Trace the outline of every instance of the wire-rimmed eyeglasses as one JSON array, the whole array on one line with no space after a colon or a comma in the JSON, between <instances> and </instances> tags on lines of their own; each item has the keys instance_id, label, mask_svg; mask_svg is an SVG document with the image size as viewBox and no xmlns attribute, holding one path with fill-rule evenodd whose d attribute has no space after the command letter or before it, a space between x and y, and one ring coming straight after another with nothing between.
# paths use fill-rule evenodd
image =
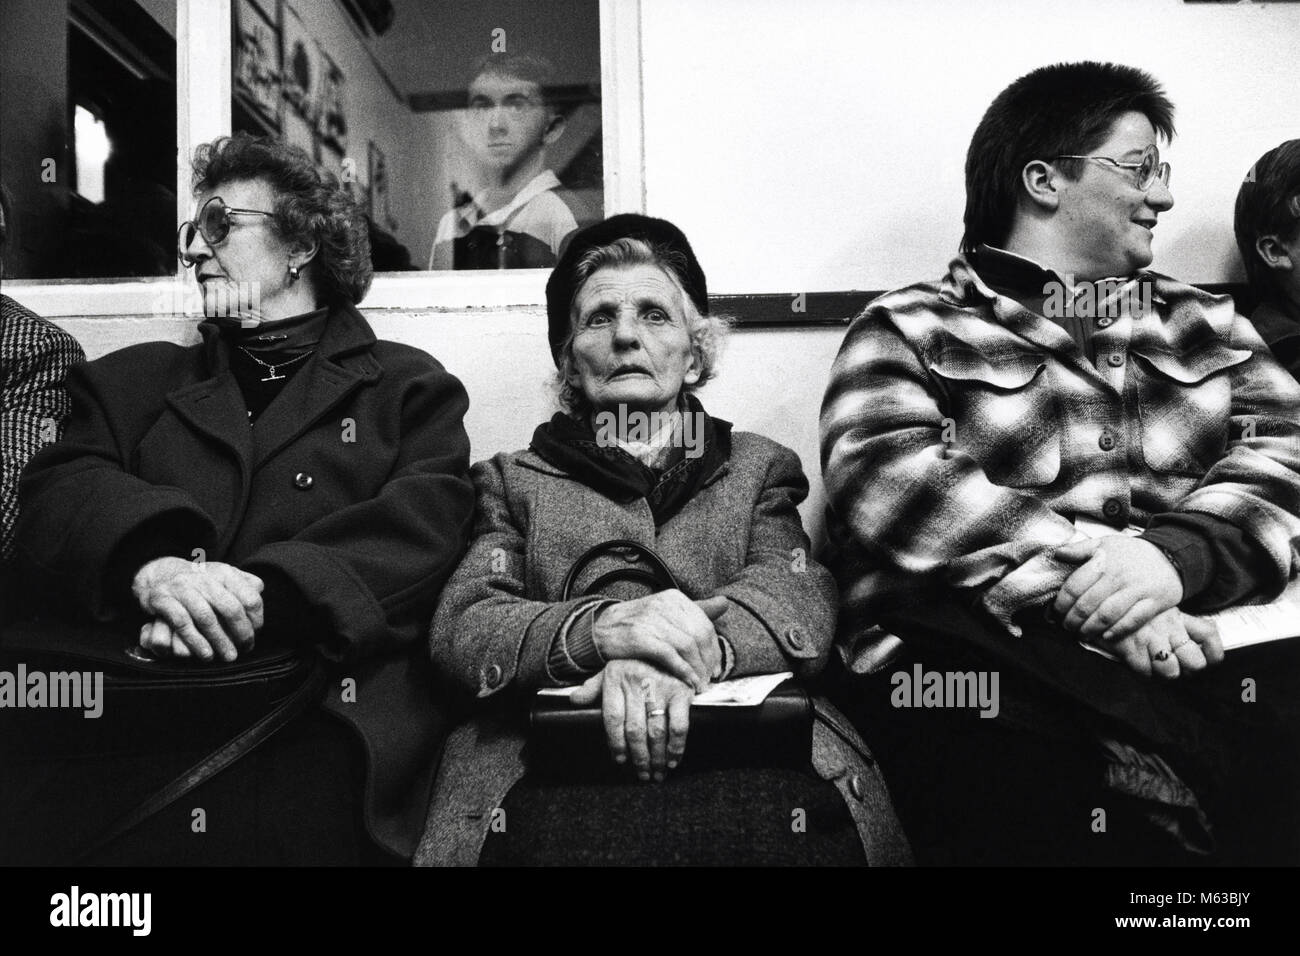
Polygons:
<instances>
[{"instance_id":1,"label":"wire-rimmed eyeglasses","mask_svg":"<svg viewBox=\"0 0 1300 956\"><path fill-rule=\"evenodd\" d=\"M1141 159L1137 162L1120 162L1110 157L1091 155L1062 154L1053 158L1058 159L1073 159L1098 161L1115 167L1137 171L1137 188L1143 191L1148 191L1158 178L1167 188L1171 177L1171 168L1169 163L1160 161L1158 148L1153 144L1144 150Z\"/></svg>"},{"instance_id":2,"label":"wire-rimmed eyeglasses","mask_svg":"<svg viewBox=\"0 0 1300 956\"><path fill-rule=\"evenodd\" d=\"M228 207L221 197L215 196L206 201L200 211L196 220L187 220L180 225L177 236L177 250L179 258L186 267L192 267L196 261L189 255L188 250L197 231L211 247L221 242L228 236L231 226L231 217L235 215L250 215L273 216L274 212Z\"/></svg>"}]
</instances>

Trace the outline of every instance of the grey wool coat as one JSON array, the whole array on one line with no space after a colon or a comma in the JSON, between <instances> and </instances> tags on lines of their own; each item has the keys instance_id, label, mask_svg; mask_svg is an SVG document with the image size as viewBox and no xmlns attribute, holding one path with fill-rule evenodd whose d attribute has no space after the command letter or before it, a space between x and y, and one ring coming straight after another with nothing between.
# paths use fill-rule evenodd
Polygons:
<instances>
[{"instance_id":1,"label":"grey wool coat","mask_svg":"<svg viewBox=\"0 0 1300 956\"><path fill-rule=\"evenodd\" d=\"M678 513L658 528L645 498L624 504L610 499L529 450L500 454L473 467L478 512L471 547L444 590L431 630L432 656L442 671L479 698L483 713L453 732L445 749L417 865L475 864L486 837L493 812L525 770L523 704L534 689L557 684L545 666L557 630L591 598L560 599L566 572L589 548L611 539L630 539L658 551L690 599L724 594L731 603L723 622L736 659L730 676L791 670L803 678L817 674L827 659L833 636L837 593L829 573L809 557L810 548L796 507L809 490L797 456L790 450L757 434L733 433L731 454ZM871 864L908 862L908 853L882 781L862 740L833 709L818 700L813 763L820 775L837 784L854 816ZM623 558L606 555L581 576L586 582L618 566ZM515 695L519 707L490 707Z\"/></svg>"}]
</instances>

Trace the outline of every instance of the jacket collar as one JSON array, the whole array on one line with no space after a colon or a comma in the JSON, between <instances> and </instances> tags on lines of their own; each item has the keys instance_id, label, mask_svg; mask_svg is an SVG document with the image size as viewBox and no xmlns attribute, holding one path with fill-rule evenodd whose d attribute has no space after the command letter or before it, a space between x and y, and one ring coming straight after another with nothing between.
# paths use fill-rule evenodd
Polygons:
<instances>
[{"instance_id":1,"label":"jacket collar","mask_svg":"<svg viewBox=\"0 0 1300 956\"><path fill-rule=\"evenodd\" d=\"M349 303L334 305L316 353L280 393L250 430L241 393L229 366L229 347L215 322L200 322L201 350L206 378L169 393L168 402L191 426L230 448L242 461L257 466L312 426L323 414L364 383L377 380L383 371L372 351L377 339L363 316Z\"/></svg>"},{"instance_id":2,"label":"jacket collar","mask_svg":"<svg viewBox=\"0 0 1300 956\"><path fill-rule=\"evenodd\" d=\"M317 348L318 356L334 359L371 348L377 340L367 321L351 303L342 302L331 307L329 318ZM229 357L227 345L221 334L220 326L214 320L205 320L199 324L198 329L203 340L202 346L208 370L215 375L229 368Z\"/></svg>"},{"instance_id":3,"label":"jacket collar","mask_svg":"<svg viewBox=\"0 0 1300 956\"><path fill-rule=\"evenodd\" d=\"M940 283L940 296L961 309L975 309L990 308L999 323L1015 334L1030 341L1072 365L1089 365L1069 334L1057 324L1032 312L1011 298L997 294L979 275L970 261L963 255L959 255L950 262L949 270Z\"/></svg>"},{"instance_id":4,"label":"jacket collar","mask_svg":"<svg viewBox=\"0 0 1300 956\"><path fill-rule=\"evenodd\" d=\"M541 193L561 187L561 183L553 171L547 168L523 187L506 206L484 213L483 208L486 204L486 191L479 194L469 205L458 210L461 235L467 233L476 226L502 227L512 219L516 212Z\"/></svg>"},{"instance_id":5,"label":"jacket collar","mask_svg":"<svg viewBox=\"0 0 1300 956\"><path fill-rule=\"evenodd\" d=\"M1073 286L1076 298L1085 285L1104 286L1107 291L1117 296L1124 293L1136 284L1149 284L1156 299L1163 303L1155 286L1156 273L1141 270L1131 276L1115 276L1091 281L1085 280L1066 283L1062 274L1029 257L987 244L980 244L973 255L974 262L966 258L967 265L978 270L977 277L984 289L996 295L1001 289L1016 297L1035 296L1042 297L1046 295L1046 284L1054 281Z\"/></svg>"},{"instance_id":6,"label":"jacket collar","mask_svg":"<svg viewBox=\"0 0 1300 956\"><path fill-rule=\"evenodd\" d=\"M961 309L990 309L998 322L1011 332L1037 345L1090 378L1101 379L1100 375L1061 325L1029 309L1011 297L997 293L980 275L966 255L959 255L950 262L949 271L939 283L940 297ZM993 247L980 246L980 256L991 254L999 273L1007 273L1023 282L1029 274L1045 282L1054 279L1061 282L1059 274L1029 258ZM1139 271L1121 282L1111 294L1121 303L1131 301L1129 293L1140 283L1149 284L1152 303L1166 305L1160 293L1157 273ZM1135 315L1131 317L1135 322L1142 317Z\"/></svg>"},{"instance_id":7,"label":"jacket collar","mask_svg":"<svg viewBox=\"0 0 1300 956\"><path fill-rule=\"evenodd\" d=\"M994 283L1003 286L1024 286L1024 291L1030 291L1033 282L1040 286L1049 281L1064 281L1059 273L1030 258L995 247L982 244L977 251L979 262L991 265L988 271L994 275ZM995 302L1000 295L983 279L968 256L959 255L949 264L949 271L940 284L941 293L956 305L967 308L976 307L985 302ZM1150 284L1153 302L1166 304L1161 294L1157 273L1141 270L1129 277L1112 277L1098 282L1119 283L1113 287L1115 297L1122 296L1137 284Z\"/></svg>"}]
</instances>

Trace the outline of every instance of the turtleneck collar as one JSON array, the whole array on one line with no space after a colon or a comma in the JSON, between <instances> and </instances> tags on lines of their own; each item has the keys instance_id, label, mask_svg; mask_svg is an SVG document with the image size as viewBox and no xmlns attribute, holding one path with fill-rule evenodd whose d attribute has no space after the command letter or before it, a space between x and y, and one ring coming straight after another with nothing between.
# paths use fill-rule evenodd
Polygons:
<instances>
[{"instance_id":1,"label":"turtleneck collar","mask_svg":"<svg viewBox=\"0 0 1300 956\"><path fill-rule=\"evenodd\" d=\"M283 359L298 356L314 350L320 343L326 327L330 311L327 307L273 322L264 322L254 327L245 328L235 324L220 323L220 334L232 345L262 358L273 356Z\"/></svg>"}]
</instances>

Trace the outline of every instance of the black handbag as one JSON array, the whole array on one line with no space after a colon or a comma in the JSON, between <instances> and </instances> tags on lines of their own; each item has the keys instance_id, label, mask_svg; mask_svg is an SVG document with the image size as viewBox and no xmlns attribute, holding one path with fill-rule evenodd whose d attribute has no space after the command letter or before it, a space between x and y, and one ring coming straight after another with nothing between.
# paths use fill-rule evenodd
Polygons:
<instances>
[{"instance_id":1,"label":"black handbag","mask_svg":"<svg viewBox=\"0 0 1300 956\"><path fill-rule=\"evenodd\" d=\"M13 768L27 761L67 761L70 767L83 758L101 759L141 753L144 743L150 752L190 755L183 771L125 811L78 851L74 862L91 856L248 754L323 697L326 675L320 656L284 646L260 647L233 663L202 663L154 659L139 651L134 636L115 629L49 620L8 623L0 640L0 668L27 689L22 706L8 705L0 725L0 759ZM54 706L55 687L63 697L80 696L80 707ZM32 685L45 683L44 703L34 707Z\"/></svg>"},{"instance_id":2,"label":"black handbag","mask_svg":"<svg viewBox=\"0 0 1300 956\"><path fill-rule=\"evenodd\" d=\"M861 864L865 858L856 820L835 783L817 776L812 761L814 710L808 693L794 681L786 681L756 707L692 707L685 757L663 784L650 787L629 785L627 770L610 759L600 707L574 707L565 696L535 695L525 756L526 772L501 802L509 824L504 832L488 831L479 859L480 865L840 865ZM563 599L593 594L617 582L631 580L658 590L677 586L670 569L653 550L630 540L613 540L590 549L571 566L563 588ZM619 564L578 590L579 579L596 559L613 557ZM811 821L807 832L795 832L789 825L791 807L805 808Z\"/></svg>"},{"instance_id":3,"label":"black handbag","mask_svg":"<svg viewBox=\"0 0 1300 956\"><path fill-rule=\"evenodd\" d=\"M692 707L689 742L680 768L774 767L807 768L811 754L814 712L807 692L793 680L786 680L757 707ZM530 710L529 769L546 776L604 779L625 774L610 760L600 705L576 707L564 696L535 695ZM630 539L613 539L590 548L572 564L563 582L561 600L597 594L617 581L632 581L649 586L654 591L678 588L670 568L654 550ZM621 565L599 575L578 592L577 583L593 562L605 557L617 557Z\"/></svg>"}]
</instances>

